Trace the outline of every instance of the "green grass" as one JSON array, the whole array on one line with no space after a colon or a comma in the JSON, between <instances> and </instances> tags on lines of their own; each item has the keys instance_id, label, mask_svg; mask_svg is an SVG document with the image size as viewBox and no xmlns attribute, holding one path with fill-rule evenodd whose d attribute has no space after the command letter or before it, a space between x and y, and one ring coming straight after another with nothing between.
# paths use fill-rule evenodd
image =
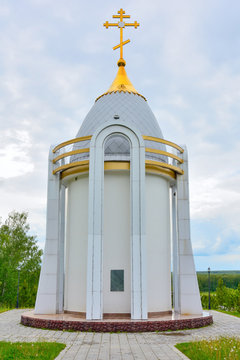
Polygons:
<instances>
[{"instance_id":1,"label":"green grass","mask_svg":"<svg viewBox=\"0 0 240 360\"><path fill-rule=\"evenodd\" d=\"M16 309L17 308L12 308L5 306L0 306L0 313L6 312L7 311ZM28 307L24 308L26 307L22 307L18 309L24 309L22 310L26 309L30 309L29 310L31 309Z\"/></svg>"},{"instance_id":2,"label":"green grass","mask_svg":"<svg viewBox=\"0 0 240 360\"><path fill-rule=\"evenodd\" d=\"M193 360L240 360L240 339L234 338L229 338L221 337L214 340L205 340L197 342L183 343L177 344L176 347L178 349L190 359Z\"/></svg>"},{"instance_id":3,"label":"green grass","mask_svg":"<svg viewBox=\"0 0 240 360\"><path fill-rule=\"evenodd\" d=\"M50 342L28 343L17 342L15 343L2 341L0 344L0 360L31 360L35 359L42 360L52 360L56 358L56 357L66 346L65 344Z\"/></svg>"},{"instance_id":4,"label":"green grass","mask_svg":"<svg viewBox=\"0 0 240 360\"><path fill-rule=\"evenodd\" d=\"M11 310L9 308L1 307L0 308L0 313L7 312L5 311Z\"/></svg>"},{"instance_id":5,"label":"green grass","mask_svg":"<svg viewBox=\"0 0 240 360\"><path fill-rule=\"evenodd\" d=\"M240 317L240 312L234 311L229 311L221 310L217 309L216 311L217 311L228 314L233 316Z\"/></svg>"}]
</instances>

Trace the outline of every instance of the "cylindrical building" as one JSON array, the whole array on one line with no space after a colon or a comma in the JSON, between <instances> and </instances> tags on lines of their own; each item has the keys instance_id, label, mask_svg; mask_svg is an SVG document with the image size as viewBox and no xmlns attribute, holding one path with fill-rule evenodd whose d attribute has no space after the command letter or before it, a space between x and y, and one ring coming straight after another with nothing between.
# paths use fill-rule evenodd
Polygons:
<instances>
[{"instance_id":1,"label":"cylindrical building","mask_svg":"<svg viewBox=\"0 0 240 360\"><path fill-rule=\"evenodd\" d=\"M100 320L106 318L127 318L143 320L172 312L172 306L175 312L182 314L202 314L202 309L193 258L190 236L190 228L187 151L185 147L181 147L163 138L160 127L145 98L133 87L125 71L125 61L121 58L118 63L118 73L109 90L98 98L83 122L76 138L50 148L49 164L46 243L35 309L35 314L74 313L88 320ZM121 32L125 22L121 21L117 24ZM126 17L122 9L116 17ZM140 24L136 22L130 25L136 27ZM105 27L111 26L106 22Z\"/></svg>"},{"instance_id":2,"label":"cylindrical building","mask_svg":"<svg viewBox=\"0 0 240 360\"><path fill-rule=\"evenodd\" d=\"M115 314L130 316L131 312L131 271L132 267L131 246L131 164L131 140L123 133L116 133L114 129L105 139L101 149L105 164L102 188L104 193L103 197L102 212L103 221L102 228L102 300L103 316ZM153 314L171 311L171 249L170 226L170 188L171 176L163 169L149 167L145 176L145 204L144 208L145 236L145 251L144 255L147 266L147 293L148 313ZM62 180L67 189L65 276L64 310L82 313L86 314L87 270L88 207L89 177L88 171L74 168ZM163 138L160 128L154 116L145 99L137 93L129 92L115 92L111 91L97 100L84 121L76 137L81 138L93 134L106 124L116 125L120 123L123 129L137 130L139 135L143 136ZM162 143L145 140L144 147L159 151L160 153L146 152L145 159L152 161L160 161L167 165L167 157L160 151L166 151L166 146ZM89 161L89 152L71 155L70 164L80 161ZM86 140L72 146L76 150L88 148L91 140ZM120 68L121 73L126 71Z\"/></svg>"}]
</instances>

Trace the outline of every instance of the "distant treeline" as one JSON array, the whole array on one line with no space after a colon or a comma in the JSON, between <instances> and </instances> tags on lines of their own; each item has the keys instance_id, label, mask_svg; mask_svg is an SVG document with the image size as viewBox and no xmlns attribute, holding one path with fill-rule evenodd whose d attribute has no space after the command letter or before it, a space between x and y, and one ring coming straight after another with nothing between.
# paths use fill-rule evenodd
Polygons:
<instances>
[{"instance_id":1,"label":"distant treeline","mask_svg":"<svg viewBox=\"0 0 240 360\"><path fill-rule=\"evenodd\" d=\"M238 288L238 284L240 284L240 271L233 271L219 272L215 271L210 273L210 291L216 291L218 284L219 280L222 279L223 281L224 286L228 288L237 289ZM208 273L206 272L197 272L198 281L200 292L207 292L208 290Z\"/></svg>"}]
</instances>

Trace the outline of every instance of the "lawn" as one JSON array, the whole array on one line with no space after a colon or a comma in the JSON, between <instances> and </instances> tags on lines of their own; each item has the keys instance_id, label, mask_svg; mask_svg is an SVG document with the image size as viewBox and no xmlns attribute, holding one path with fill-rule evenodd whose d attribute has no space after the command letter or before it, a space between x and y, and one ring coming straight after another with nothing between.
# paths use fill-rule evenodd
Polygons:
<instances>
[{"instance_id":1,"label":"lawn","mask_svg":"<svg viewBox=\"0 0 240 360\"><path fill-rule=\"evenodd\" d=\"M2 313L9 310L9 308L0 307L0 313Z\"/></svg>"},{"instance_id":2,"label":"lawn","mask_svg":"<svg viewBox=\"0 0 240 360\"><path fill-rule=\"evenodd\" d=\"M217 311L228 314L233 316L240 317L240 312L235 311L231 311L219 310L219 309L215 311Z\"/></svg>"},{"instance_id":3,"label":"lawn","mask_svg":"<svg viewBox=\"0 0 240 360\"><path fill-rule=\"evenodd\" d=\"M0 344L0 360L31 360L35 359L44 360L51 360L55 359L60 352L65 348L65 344L51 342L27 343L17 342L15 343L2 341Z\"/></svg>"},{"instance_id":4,"label":"lawn","mask_svg":"<svg viewBox=\"0 0 240 360\"><path fill-rule=\"evenodd\" d=\"M191 360L236 360L240 359L240 339L232 338L221 337L214 340L205 340L197 342L183 343L177 344L176 347Z\"/></svg>"}]
</instances>

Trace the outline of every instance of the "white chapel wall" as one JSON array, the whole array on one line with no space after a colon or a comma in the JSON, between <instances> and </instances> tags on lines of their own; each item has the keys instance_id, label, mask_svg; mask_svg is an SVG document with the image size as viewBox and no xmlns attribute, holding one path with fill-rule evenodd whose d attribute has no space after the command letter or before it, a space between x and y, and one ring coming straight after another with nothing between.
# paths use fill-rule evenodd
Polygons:
<instances>
[{"instance_id":1,"label":"white chapel wall","mask_svg":"<svg viewBox=\"0 0 240 360\"><path fill-rule=\"evenodd\" d=\"M68 185L67 223L66 238L65 279L64 310L80 312L86 312L86 289L87 267L87 249L88 227L88 175L77 175Z\"/></svg>"},{"instance_id":2,"label":"white chapel wall","mask_svg":"<svg viewBox=\"0 0 240 360\"><path fill-rule=\"evenodd\" d=\"M146 235L147 257L147 267L148 271L147 278L148 300L148 312L157 312L170 311L172 307L171 306L171 257L170 222L170 212L169 189L169 184L167 180L160 176L146 173Z\"/></svg>"},{"instance_id":3,"label":"white chapel wall","mask_svg":"<svg viewBox=\"0 0 240 360\"><path fill-rule=\"evenodd\" d=\"M131 313L131 276L130 211L130 175L128 171L105 171L104 182L104 229L103 252L103 313ZM147 272L148 306L148 312L171 311L171 263L170 230L169 187L168 181L159 175L146 174L146 218ZM78 175L77 180L73 179L68 185L67 225L66 236L65 283L64 309L69 311L86 312L87 246L88 221L87 217L88 199L88 176ZM110 292L110 270L124 270L124 292Z\"/></svg>"}]
</instances>

